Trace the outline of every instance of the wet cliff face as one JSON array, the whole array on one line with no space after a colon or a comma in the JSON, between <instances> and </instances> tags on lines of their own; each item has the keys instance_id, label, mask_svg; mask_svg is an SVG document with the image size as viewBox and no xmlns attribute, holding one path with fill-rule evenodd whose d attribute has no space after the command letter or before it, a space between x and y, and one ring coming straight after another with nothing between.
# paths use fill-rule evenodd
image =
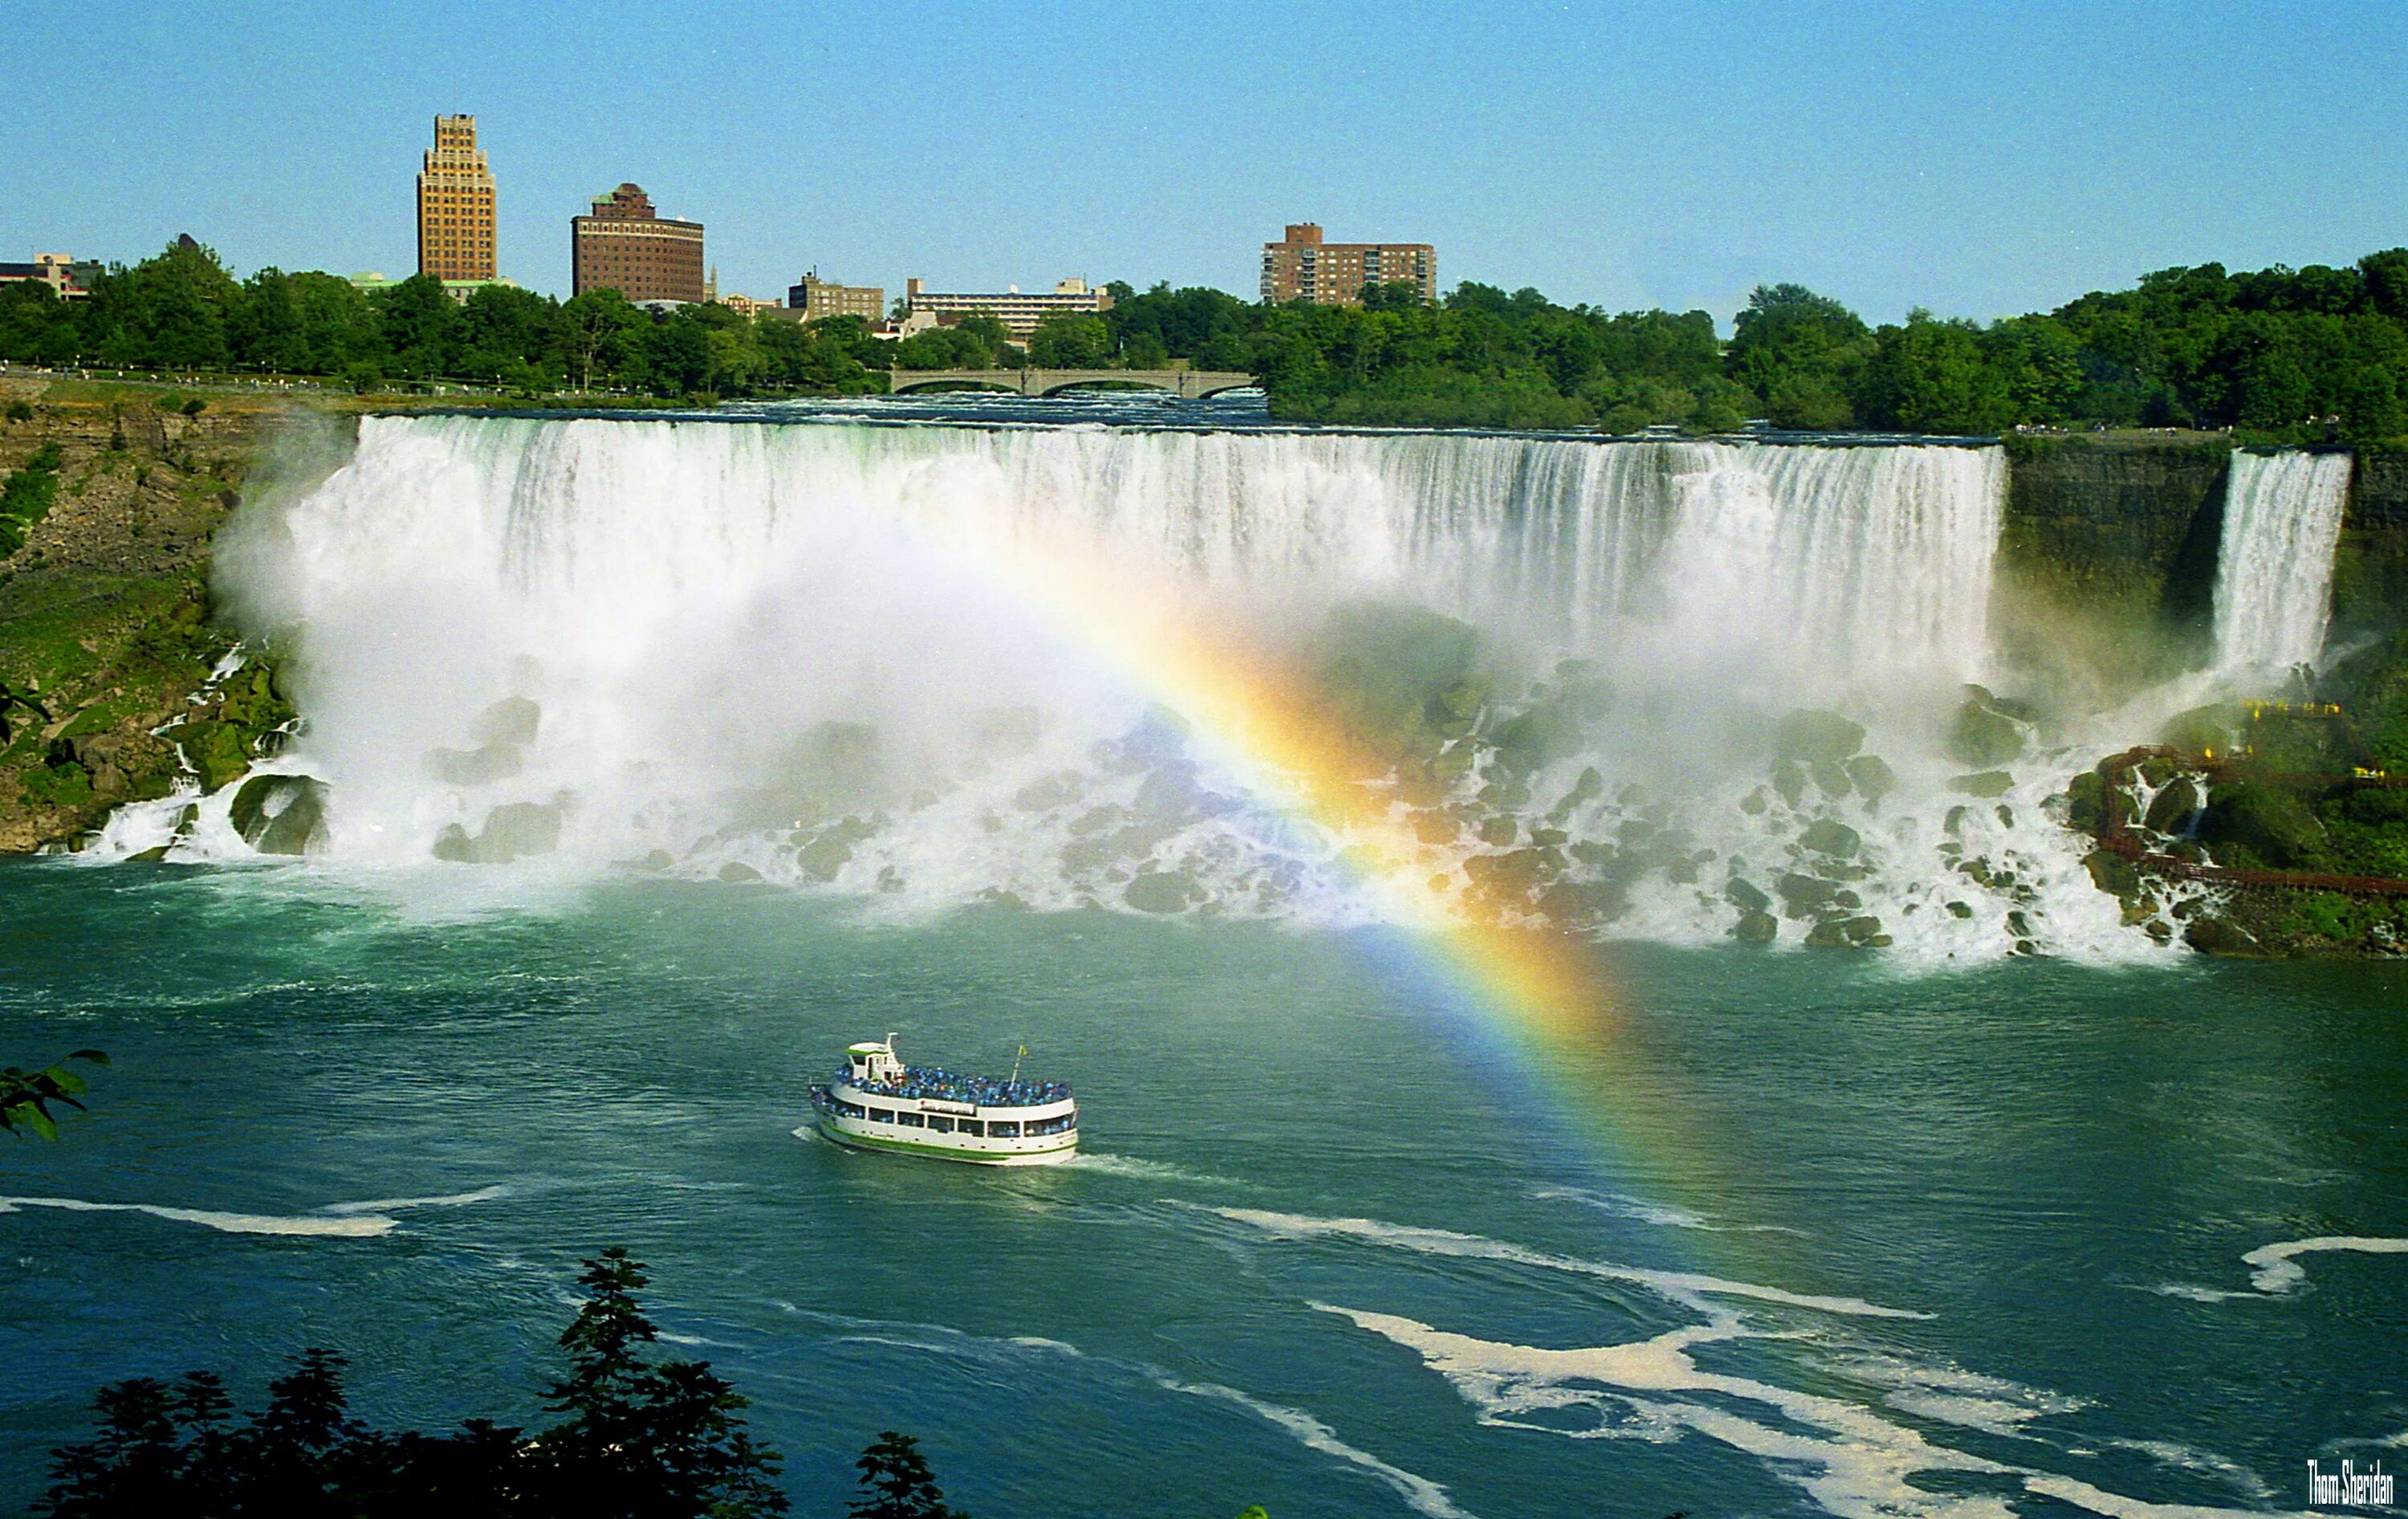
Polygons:
<instances>
[{"instance_id":1,"label":"wet cliff face","mask_svg":"<svg viewBox=\"0 0 2408 1519\"><path fill-rule=\"evenodd\" d=\"M2333 596L2335 638L2348 642L2408 623L2408 453L2361 451L2356 460L2349 507L2336 560Z\"/></svg>"},{"instance_id":2,"label":"wet cliff face","mask_svg":"<svg viewBox=\"0 0 2408 1519\"><path fill-rule=\"evenodd\" d=\"M2016 440L2009 447L2008 495L2000 542L1994 624L2003 649L2023 665L2042 666L2070 661L2105 689L2129 689L2206 658L2231 450L2223 440L2098 441L2077 438Z\"/></svg>"}]
</instances>

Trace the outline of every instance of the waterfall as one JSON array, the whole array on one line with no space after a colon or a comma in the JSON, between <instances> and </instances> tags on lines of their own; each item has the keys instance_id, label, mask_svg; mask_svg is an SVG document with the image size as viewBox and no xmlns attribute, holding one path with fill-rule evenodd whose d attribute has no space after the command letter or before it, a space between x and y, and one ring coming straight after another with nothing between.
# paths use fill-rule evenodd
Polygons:
<instances>
[{"instance_id":1,"label":"waterfall","mask_svg":"<svg viewBox=\"0 0 2408 1519\"><path fill-rule=\"evenodd\" d=\"M2261 678L2314 663L2322 651L2329 612L2333 566L2351 467L2348 454L2286 451L2271 456L2238 452L2231 457L2214 600L2214 667L2225 677Z\"/></svg>"},{"instance_id":2,"label":"waterfall","mask_svg":"<svg viewBox=\"0 0 2408 1519\"><path fill-rule=\"evenodd\" d=\"M1712 939L1731 929L1742 876L1765 891L1799 871L1824 871L1835 901L1936 956L2129 938L2041 804L2063 777L2038 766L1970 808L1942 730L1988 657L1986 610L2004 494L1999 450L1489 437L451 417L366 420L352 461L221 561L256 621L283 630L307 732L266 767L317 777L328 789L318 852L355 867L545 857L552 870L657 869L790 882L905 910L977 900L1341 918L1364 910L1338 867L1348 842L1303 818L1266 815L1146 679L1065 634L1019 566L1067 545L1084 569L1313 669L1358 606L1409 609L1405 628L1476 628L1480 664L1428 777L1398 803L1426 810L1433 877L1479 890L1482 855L1517 840L1626 933ZM1803 705L1847 709L1883 758L1792 785L1771 760L1773 720ZM111 831L110 850L174 842L179 857L246 855L221 792L188 816L180 797ZM1444 638L1395 650L1399 667L1438 659ZM1354 666L1379 687L1386 647ZM1520 717L1511 765L1494 746Z\"/></svg>"}]
</instances>

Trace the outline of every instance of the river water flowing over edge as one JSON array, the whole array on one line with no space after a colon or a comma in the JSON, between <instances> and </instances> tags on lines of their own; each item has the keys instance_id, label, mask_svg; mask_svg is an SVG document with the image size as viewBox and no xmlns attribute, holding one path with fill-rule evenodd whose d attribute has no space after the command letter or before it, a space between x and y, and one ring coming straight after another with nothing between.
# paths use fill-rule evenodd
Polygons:
<instances>
[{"instance_id":1,"label":"river water flowing over edge","mask_svg":"<svg viewBox=\"0 0 2408 1519\"><path fill-rule=\"evenodd\" d=\"M2297 1509L2303 1460L2386 1457L2408 1436L2408 1353L2399 1318L2403 1053L2397 967L2221 966L2161 950L2089 881L2050 800L2121 724L2197 704L2228 668L2293 659L2280 634L2243 655L2220 607L2214 667L2086 719L2018 709L1985 626L2002 484L1997 451L1133 432L371 421L351 465L251 539L251 615L305 632L294 667L308 730L265 768L325 782L324 837L305 860L262 860L219 797L125 810L97 852L0 869L11 1047L108 1049L100 1111L11 1173L0 1342L27 1374L0 1413L0 1503L25 1497L95 1381L340 1347L379 1415L528 1418L579 1253L623 1242L653 1265L665 1328L735 1379L806 1495L834 1492L878 1428L923 1433L953 1496L975 1512L1463 1514L1815 1511L1856 1516ZM1182 680L1054 601L1085 575L1272 667L1350 671L1372 650L1428 662L1461 653L1434 613L1477 632L1462 713L1431 708L1430 782L1396 804L1445 901L1495 903L1507 856L1555 851L1623 1013L1614 1051L1541 1074L1383 911L1342 822L1259 792L1245 736L1182 721ZM799 1137L803 1091L845 1040L894 1029L910 1054L976 1068L1025 1044L1087 1105L1090 1154L1059 1172L1008 1177L841 1154ZM1731 946L1738 879L1780 900L1792 878L1848 890L1892 943L1870 956ZM1784 756L1774 721L1807 707L1862 725L1860 753ZM1950 752L1965 681L1999 692L1996 767ZM2272 511L2227 517L2227 554L2245 553Z\"/></svg>"}]
</instances>

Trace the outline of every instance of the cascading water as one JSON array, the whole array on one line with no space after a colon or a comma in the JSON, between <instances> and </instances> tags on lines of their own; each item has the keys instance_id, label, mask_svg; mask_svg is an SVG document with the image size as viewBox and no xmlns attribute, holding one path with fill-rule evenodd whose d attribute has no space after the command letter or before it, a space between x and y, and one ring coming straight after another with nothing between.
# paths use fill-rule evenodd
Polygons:
<instances>
[{"instance_id":1,"label":"cascading water","mask_svg":"<svg viewBox=\"0 0 2408 1519\"><path fill-rule=\"evenodd\" d=\"M2225 679L2280 674L2315 662L2322 651L2329 614L2333 566L2351 469L2348 453L2290 451L2269 455L2237 452L2231 457L2214 595L2214 669Z\"/></svg>"},{"instance_id":2,"label":"cascading water","mask_svg":"<svg viewBox=\"0 0 2408 1519\"><path fill-rule=\"evenodd\" d=\"M1002 897L1031 905L1327 916L1365 911L1340 868L1348 840L1307 820L1264 814L1154 701L1146 671L1116 667L1063 633L1020 563L1067 548L1096 576L1312 662L1334 612L1365 602L1462 620L1483 635L1477 677L1399 807L1416 809L1432 875L1603 931L1707 939L1770 906L1784 940L1844 917L1859 939L1945 956L2030 947L2103 950L2132 939L2042 805L2064 777L2047 767L1972 777L1947 751L1945 717L1987 660L1985 612L2004 490L1998 450L1386 437L446 418L367 420L351 462L229 556L255 618L291 630L307 734L268 768L318 776L329 788L314 852L356 864L548 857L571 868L628 866L794 881L910 907ZM219 797L178 824L183 797L112 825L112 850L173 844L184 855L247 854ZM1774 762L1772 720L1807 706L1842 707L1870 729L1863 756Z\"/></svg>"}]
</instances>

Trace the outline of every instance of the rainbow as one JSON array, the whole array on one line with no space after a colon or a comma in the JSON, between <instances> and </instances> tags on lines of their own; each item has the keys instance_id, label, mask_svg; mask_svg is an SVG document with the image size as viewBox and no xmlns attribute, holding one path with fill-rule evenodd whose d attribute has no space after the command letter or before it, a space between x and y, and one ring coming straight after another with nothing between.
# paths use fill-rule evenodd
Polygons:
<instances>
[{"instance_id":1,"label":"rainbow","mask_svg":"<svg viewBox=\"0 0 2408 1519\"><path fill-rule=\"evenodd\" d=\"M1410 812L1391 792L1363 780L1390 767L1330 719L1304 673L1236 628L1226 612L1198 616L1190 593L1082 549L1017 537L993 543L973 567L980 580L1001 586L1062 638L1192 724L1191 738L1267 807L1316 824L1341 842L1340 861L1394 931L1375 938L1398 953L1382 969L1431 1011L1449 1016L1480 1053L1583 1137L1646 1182L1685 1200L1729 1196L1729 1174L1706 1154L1671 1081L1635 1047L1606 967L1591 943L1532 920L1484 907L1458 889L1450 860L1413 832Z\"/></svg>"}]
</instances>

